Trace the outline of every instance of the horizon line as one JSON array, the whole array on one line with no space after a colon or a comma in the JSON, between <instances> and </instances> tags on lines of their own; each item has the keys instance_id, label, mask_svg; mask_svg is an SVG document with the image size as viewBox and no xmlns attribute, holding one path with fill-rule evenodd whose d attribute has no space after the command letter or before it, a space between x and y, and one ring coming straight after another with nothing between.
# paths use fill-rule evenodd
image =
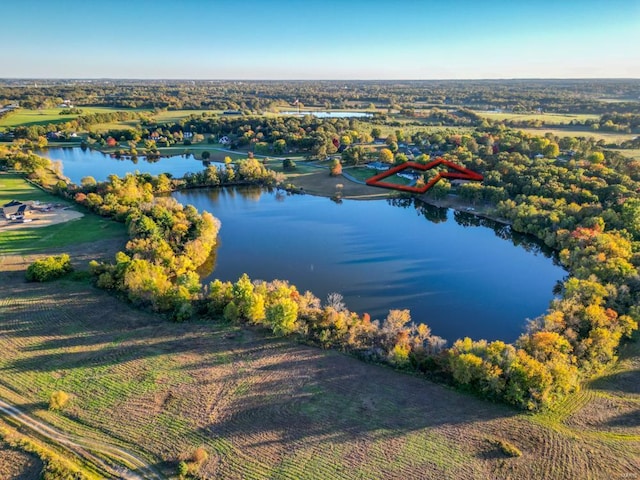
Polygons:
<instances>
[{"instance_id":1,"label":"horizon line","mask_svg":"<svg viewBox=\"0 0 640 480\"><path fill-rule=\"evenodd\" d=\"M0 77L0 81L11 80L118 80L163 81L169 80L176 81L198 81L221 82L225 81L240 82L284 82L288 81L293 82L384 82L412 81L414 82L427 81L491 81L542 80L546 81L561 80L569 81L584 80L615 80L640 81L640 77L495 77L473 78L404 78L382 79L369 78L341 79L337 78L331 79L326 79L318 78L314 79L292 78L279 78L275 79L261 78L199 78L177 77Z\"/></svg>"}]
</instances>

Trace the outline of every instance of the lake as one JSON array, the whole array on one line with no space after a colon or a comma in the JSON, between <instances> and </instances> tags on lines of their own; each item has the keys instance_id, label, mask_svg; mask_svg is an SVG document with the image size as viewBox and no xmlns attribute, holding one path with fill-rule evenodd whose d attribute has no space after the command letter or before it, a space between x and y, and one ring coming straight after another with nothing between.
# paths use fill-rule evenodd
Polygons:
<instances>
[{"instance_id":1,"label":"lake","mask_svg":"<svg viewBox=\"0 0 640 480\"><path fill-rule=\"evenodd\" d=\"M139 157L134 161L130 157L118 159L110 155L94 150L75 147L71 148L51 148L37 153L53 161L61 161L63 165L63 175L69 178L73 183L80 184L82 177L91 176L98 181L105 181L109 175L115 174L121 177L127 173L136 171L158 175L162 173L170 173L175 177L182 177L189 172L200 172L205 168L202 161L197 160L191 155L187 156L179 155L161 158L147 161L145 157Z\"/></svg>"},{"instance_id":2,"label":"lake","mask_svg":"<svg viewBox=\"0 0 640 480\"><path fill-rule=\"evenodd\" d=\"M310 115L314 116L318 118L357 118L372 117L374 114L363 112L339 111L303 111L299 112L295 111L284 111L279 113L282 115L292 115L299 116Z\"/></svg>"},{"instance_id":3,"label":"lake","mask_svg":"<svg viewBox=\"0 0 640 480\"><path fill-rule=\"evenodd\" d=\"M464 336L512 341L522 333L527 319L544 314L552 297L554 286L567 274L533 238L513 233L509 227L478 218L470 214L427 206L408 200L343 201L339 204L322 197L293 195L256 188L226 188L190 190L172 194L178 201L212 213L222 221L214 271L204 279L206 283L216 278L234 281L245 271L253 279L271 280L276 278L290 280L301 291L310 290L323 301L330 292L340 292L350 310L369 313L372 318L383 319L391 308L409 308L414 321L427 323L434 333L451 341Z\"/></svg>"}]
</instances>

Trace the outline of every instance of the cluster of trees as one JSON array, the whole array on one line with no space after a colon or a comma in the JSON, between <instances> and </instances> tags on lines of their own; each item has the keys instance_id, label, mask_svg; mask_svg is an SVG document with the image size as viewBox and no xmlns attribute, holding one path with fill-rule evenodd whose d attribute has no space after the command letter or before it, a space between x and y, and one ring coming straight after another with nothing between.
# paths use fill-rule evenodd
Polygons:
<instances>
[{"instance_id":1,"label":"cluster of trees","mask_svg":"<svg viewBox=\"0 0 640 480\"><path fill-rule=\"evenodd\" d=\"M598 122L593 127L599 130L630 133L634 133L640 132L640 114L634 113L618 113L615 112L611 113L607 113L601 116Z\"/></svg>"},{"instance_id":2,"label":"cluster of trees","mask_svg":"<svg viewBox=\"0 0 640 480\"><path fill-rule=\"evenodd\" d=\"M310 292L300 293L297 288L285 281L277 280L271 282L253 281L245 274L235 283L216 280L208 286L205 301L208 312L215 317L221 316L230 321L242 321L268 327L277 335L287 335L295 333L306 340L326 348L338 348L355 353L369 360L382 361L401 367L428 363L427 358L441 352L445 344L445 340L431 334L430 329L424 324L413 324L408 310L391 310L385 321L371 320L368 314L359 315L348 310L342 301L342 296L336 293L329 295L324 305Z\"/></svg>"},{"instance_id":3,"label":"cluster of trees","mask_svg":"<svg viewBox=\"0 0 640 480\"><path fill-rule=\"evenodd\" d=\"M555 397L576 389L580 378L592 374L614 359L621 339L629 336L637 329L640 318L640 277L637 270L640 264L640 163L621 158L618 154L600 151L594 143L588 140L545 138L550 142L575 149L575 154L562 160L536 158L523 154L542 147L545 139L507 130L492 132L492 142L506 151L489 154L481 149L477 155L463 155L465 164L486 174L484 183L463 185L458 192L463 197L496 205L496 213L511 222L515 230L534 235L558 252L561 261L573 276L564 283L560 298L552 303L548 314L531 323L527 332L513 345L462 340L455 343L449 351L448 369L456 383L528 408L548 404ZM511 384L513 378L526 378L531 388L526 392Z\"/></svg>"},{"instance_id":4,"label":"cluster of trees","mask_svg":"<svg viewBox=\"0 0 640 480\"><path fill-rule=\"evenodd\" d=\"M92 262L91 271L96 276L98 287L125 292L129 300L138 305L151 307L155 310L172 312L174 318L182 320L192 315L191 301L197 297L201 289L197 268L205 262L214 248L220 224L209 212L200 213L192 206L184 207L172 198L153 194L167 192L171 187L169 179L163 175L156 177L129 174L123 178L111 175L108 181L93 185L89 182L70 191L76 201L102 215L108 215L127 224L131 238L124 251L116 255L115 264Z\"/></svg>"},{"instance_id":5,"label":"cluster of trees","mask_svg":"<svg viewBox=\"0 0 640 480\"><path fill-rule=\"evenodd\" d=\"M283 154L291 150L306 153L316 158L324 158L328 155L335 153L340 145L347 146L357 143L372 141L372 135L355 120L336 118L322 119L309 115L301 117L248 117L244 118L230 117L199 117L193 116L180 122L165 127L169 132L180 131L190 131L199 134L210 134L215 138L227 135L231 140L230 149L251 146L258 152L265 153Z\"/></svg>"},{"instance_id":6,"label":"cluster of trees","mask_svg":"<svg viewBox=\"0 0 640 480\"><path fill-rule=\"evenodd\" d=\"M187 188L200 187L210 187L236 185L253 184L268 186L276 186L284 182L284 175L269 169L261 162L254 158L240 160L234 164L231 163L231 159L227 157L228 161L224 167L209 166L201 172L185 174L180 185Z\"/></svg>"}]
</instances>

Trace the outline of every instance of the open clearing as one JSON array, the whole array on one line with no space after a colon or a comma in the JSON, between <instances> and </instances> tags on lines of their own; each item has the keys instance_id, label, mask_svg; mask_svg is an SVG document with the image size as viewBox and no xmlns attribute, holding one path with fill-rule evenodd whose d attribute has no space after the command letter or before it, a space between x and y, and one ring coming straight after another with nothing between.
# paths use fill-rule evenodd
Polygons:
<instances>
[{"instance_id":1,"label":"open clearing","mask_svg":"<svg viewBox=\"0 0 640 480\"><path fill-rule=\"evenodd\" d=\"M27 126L63 123L76 118L81 115L86 115L94 113L106 113L120 111L128 111L132 109L122 109L107 107L84 107L78 107L83 112L80 114L69 114L61 115L60 113L65 108L57 108L33 110L29 109L19 109L0 118L0 127L6 127Z\"/></svg>"},{"instance_id":2,"label":"open clearing","mask_svg":"<svg viewBox=\"0 0 640 480\"><path fill-rule=\"evenodd\" d=\"M367 364L336 352L321 350L270 337L258 330L211 322L171 323L158 316L135 310L106 293L82 283L67 280L44 284L25 284L22 265L15 261L13 271L0 272L0 397L32 416L70 434L132 451L169 475L175 472L175 463L203 445L211 455L201 468L204 478L360 479L373 478L416 478L611 479L638 478L640 463L638 343L628 346L624 361L581 393L568 401L554 414L526 415L381 366ZM72 401L62 414L47 410L48 395L57 388L72 394ZM524 452L520 458L508 458L489 441L497 439L510 442ZM91 245L77 249L90 258ZM105 252L105 245L96 245L95 251ZM609 405L609 413L603 413L602 405Z\"/></svg>"},{"instance_id":3,"label":"open clearing","mask_svg":"<svg viewBox=\"0 0 640 480\"><path fill-rule=\"evenodd\" d=\"M561 137L583 137L587 138L592 137L598 140L602 140L607 143L614 143L618 144L625 141L630 140L638 136L637 134L630 134L611 132L604 132L596 131L586 128L579 128L570 126L566 128L557 127L523 128L519 128L519 129L537 136L543 136L547 133L551 133L556 136Z\"/></svg>"},{"instance_id":4,"label":"open clearing","mask_svg":"<svg viewBox=\"0 0 640 480\"><path fill-rule=\"evenodd\" d=\"M620 153L620 154L635 160L640 160L640 149L610 149L608 150L614 151Z\"/></svg>"},{"instance_id":5,"label":"open clearing","mask_svg":"<svg viewBox=\"0 0 640 480\"><path fill-rule=\"evenodd\" d=\"M523 114L517 113L510 113L487 111L475 111L475 113L482 117L493 120L502 121L502 120L511 121L525 121L538 120L543 122L548 125L567 124L572 121L598 120L600 115L592 114L569 114L547 113L538 114L536 113Z\"/></svg>"}]
</instances>

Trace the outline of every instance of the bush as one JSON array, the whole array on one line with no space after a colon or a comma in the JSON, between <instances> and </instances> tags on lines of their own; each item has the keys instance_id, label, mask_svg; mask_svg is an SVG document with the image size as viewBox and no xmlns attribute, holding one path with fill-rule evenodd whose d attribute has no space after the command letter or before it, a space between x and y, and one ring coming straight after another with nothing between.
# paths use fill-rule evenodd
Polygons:
<instances>
[{"instance_id":1,"label":"bush","mask_svg":"<svg viewBox=\"0 0 640 480\"><path fill-rule=\"evenodd\" d=\"M50 399L49 408L52 410L60 410L64 408L69 401L70 397L66 392L62 391L55 391L51 394Z\"/></svg>"},{"instance_id":2,"label":"bush","mask_svg":"<svg viewBox=\"0 0 640 480\"><path fill-rule=\"evenodd\" d=\"M73 270L70 260L70 256L67 254L63 254L58 256L50 256L36 261L27 268L26 275L26 279L29 281L34 281L43 282L55 279L65 275Z\"/></svg>"},{"instance_id":3,"label":"bush","mask_svg":"<svg viewBox=\"0 0 640 480\"><path fill-rule=\"evenodd\" d=\"M187 463L185 461L181 461L178 465L177 469L179 477L183 477L187 475L189 470Z\"/></svg>"},{"instance_id":4,"label":"bush","mask_svg":"<svg viewBox=\"0 0 640 480\"><path fill-rule=\"evenodd\" d=\"M496 447L504 454L509 457L518 457L522 456L522 451L511 443L507 441L503 440L499 440L490 440L490 443Z\"/></svg>"},{"instance_id":5,"label":"bush","mask_svg":"<svg viewBox=\"0 0 640 480\"><path fill-rule=\"evenodd\" d=\"M193 462L197 464L200 464L204 462L208 459L208 454L206 450L202 447L198 447L194 452L192 458Z\"/></svg>"}]
</instances>

